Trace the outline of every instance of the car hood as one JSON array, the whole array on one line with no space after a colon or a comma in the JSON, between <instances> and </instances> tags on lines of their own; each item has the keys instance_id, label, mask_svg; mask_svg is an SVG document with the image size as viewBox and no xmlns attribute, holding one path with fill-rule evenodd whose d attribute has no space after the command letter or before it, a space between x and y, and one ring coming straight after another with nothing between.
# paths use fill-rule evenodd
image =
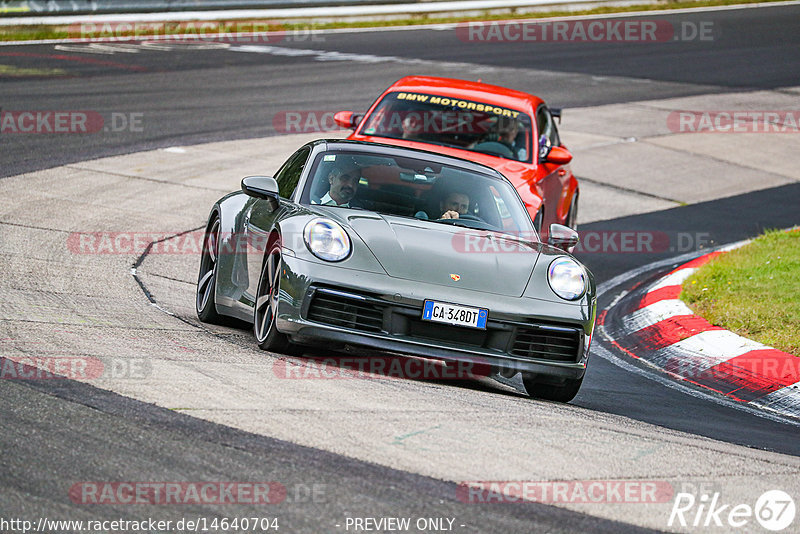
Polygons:
<instances>
[{"instance_id":1,"label":"car hood","mask_svg":"<svg viewBox=\"0 0 800 534\"><path fill-rule=\"evenodd\" d=\"M341 217L344 223L352 229L371 251L389 276L403 279L480 291L489 291L500 295L518 297L523 295L539 255L539 244L497 233L432 222L372 213L359 213L349 212Z\"/></svg>"}]
</instances>

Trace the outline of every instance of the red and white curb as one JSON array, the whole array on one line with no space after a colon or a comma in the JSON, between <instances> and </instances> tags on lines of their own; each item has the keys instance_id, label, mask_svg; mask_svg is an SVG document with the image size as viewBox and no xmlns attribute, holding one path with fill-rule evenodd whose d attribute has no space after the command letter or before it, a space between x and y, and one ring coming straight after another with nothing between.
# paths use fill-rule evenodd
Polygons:
<instances>
[{"instance_id":1,"label":"red and white curb","mask_svg":"<svg viewBox=\"0 0 800 534\"><path fill-rule=\"evenodd\" d=\"M749 242L744 241L701 256L679 266L654 283L619 296L601 315L598 321L605 339L631 357L658 369L673 378L720 394L730 400L792 417L800 417L800 358L748 339L716 326L697 316L679 298L682 283L700 267L715 257ZM614 324L612 329L606 320L608 312L616 306Z\"/></svg>"}]
</instances>

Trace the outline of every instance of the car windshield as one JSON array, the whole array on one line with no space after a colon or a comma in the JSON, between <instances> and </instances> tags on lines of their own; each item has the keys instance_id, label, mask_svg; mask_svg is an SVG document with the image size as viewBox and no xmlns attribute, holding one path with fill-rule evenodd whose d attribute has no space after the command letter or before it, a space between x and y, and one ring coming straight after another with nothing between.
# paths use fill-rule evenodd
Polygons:
<instances>
[{"instance_id":1,"label":"car windshield","mask_svg":"<svg viewBox=\"0 0 800 534\"><path fill-rule=\"evenodd\" d=\"M438 95L406 92L394 92L386 95L365 121L359 133L366 135L408 140L458 148L497 156L517 161L530 162L531 156L532 122L528 115L519 111L492 104L446 97Z\"/></svg>"},{"instance_id":2,"label":"car windshield","mask_svg":"<svg viewBox=\"0 0 800 534\"><path fill-rule=\"evenodd\" d=\"M392 157L352 151L333 150L321 153L315 158L301 198L300 203L369 210L386 215L414 218L441 224L454 225L477 229L511 233L526 237L535 236L528 216L516 191L505 179L465 169L459 166L434 163L423 159L396 156Z\"/></svg>"}]
</instances>

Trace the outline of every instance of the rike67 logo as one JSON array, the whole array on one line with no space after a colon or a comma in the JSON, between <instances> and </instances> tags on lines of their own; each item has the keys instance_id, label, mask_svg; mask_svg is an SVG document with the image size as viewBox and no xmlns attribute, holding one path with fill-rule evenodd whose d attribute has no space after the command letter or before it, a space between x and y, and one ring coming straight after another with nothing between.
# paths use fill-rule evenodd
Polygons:
<instances>
[{"instance_id":1,"label":"rike67 logo","mask_svg":"<svg viewBox=\"0 0 800 534\"><path fill-rule=\"evenodd\" d=\"M726 531L743 528L751 532L755 526L753 520L765 529L776 532L785 530L793 524L796 513L795 503L791 496L782 490L770 490L765 492L751 505L747 503L732 503L724 501L721 492L710 493L703 491L698 498L694 493L682 492L676 494L675 500L667 523L669 527L700 527L705 529L716 528Z\"/></svg>"}]
</instances>

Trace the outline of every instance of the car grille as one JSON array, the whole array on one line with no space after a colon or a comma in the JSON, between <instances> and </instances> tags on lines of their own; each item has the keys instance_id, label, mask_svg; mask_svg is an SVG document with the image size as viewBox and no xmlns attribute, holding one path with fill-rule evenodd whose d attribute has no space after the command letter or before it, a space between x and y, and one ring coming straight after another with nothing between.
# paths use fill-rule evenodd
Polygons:
<instances>
[{"instance_id":1,"label":"car grille","mask_svg":"<svg viewBox=\"0 0 800 534\"><path fill-rule=\"evenodd\" d=\"M421 320L412 308L400 308L395 305L353 293L318 287L314 292L306 315L307 319L320 323L370 333L385 332L391 334L503 352L522 359L568 362L578 361L580 355L582 332L580 328L543 324L520 325L515 323L490 322L486 330L469 329Z\"/></svg>"},{"instance_id":2,"label":"car grille","mask_svg":"<svg viewBox=\"0 0 800 534\"><path fill-rule=\"evenodd\" d=\"M367 332L381 332L383 324L383 311L380 307L360 299L346 296L327 290L318 290L312 300L307 315L308 319L314 321L335 326L339 326Z\"/></svg>"},{"instance_id":3,"label":"car grille","mask_svg":"<svg viewBox=\"0 0 800 534\"><path fill-rule=\"evenodd\" d=\"M534 359L551 360L567 362L574 362L578 359L581 340L580 331L576 329L545 326L535 326L531 327L518 327L511 351L512 355L528 359Z\"/></svg>"},{"instance_id":4,"label":"car grille","mask_svg":"<svg viewBox=\"0 0 800 534\"><path fill-rule=\"evenodd\" d=\"M416 319L408 319L408 333L413 337L429 339L430 340L470 346L478 348L482 347L486 348L487 330L466 328Z\"/></svg>"}]
</instances>

